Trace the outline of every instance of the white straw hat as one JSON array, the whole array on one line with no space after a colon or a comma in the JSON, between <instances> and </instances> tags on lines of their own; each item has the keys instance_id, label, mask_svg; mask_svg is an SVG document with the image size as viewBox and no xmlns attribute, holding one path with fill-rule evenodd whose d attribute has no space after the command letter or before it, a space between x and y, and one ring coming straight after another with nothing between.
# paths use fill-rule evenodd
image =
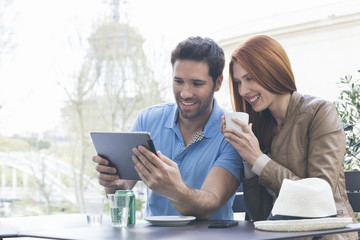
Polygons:
<instances>
[{"instance_id":1,"label":"white straw hat","mask_svg":"<svg viewBox=\"0 0 360 240\"><path fill-rule=\"evenodd\" d=\"M283 231L287 232L294 231L308 231L341 228L352 223L352 218L337 218L336 215L337 212L331 188L328 182L319 178L307 178L295 181L287 179L284 179L278 197L275 202L272 211L272 216L266 221L260 221L254 222L255 228L268 231Z\"/></svg>"}]
</instances>

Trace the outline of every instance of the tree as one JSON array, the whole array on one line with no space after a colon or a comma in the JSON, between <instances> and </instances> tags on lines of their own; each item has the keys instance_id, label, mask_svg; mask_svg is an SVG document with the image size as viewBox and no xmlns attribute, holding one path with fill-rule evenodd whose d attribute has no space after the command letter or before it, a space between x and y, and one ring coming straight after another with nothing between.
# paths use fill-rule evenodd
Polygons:
<instances>
[{"instance_id":1,"label":"tree","mask_svg":"<svg viewBox=\"0 0 360 240\"><path fill-rule=\"evenodd\" d=\"M159 84L152 77L152 71L147 67L147 63L143 48L144 40L135 29L125 23L121 23L114 21L102 23L91 36L89 40L90 42L90 49L91 59L96 67L101 69L101 89L99 94L104 97L103 110L103 114L107 117L106 121L108 122L111 131L129 129L132 119L137 112L145 106L148 106L161 101L160 95Z\"/></svg>"},{"instance_id":2,"label":"tree","mask_svg":"<svg viewBox=\"0 0 360 240\"><path fill-rule=\"evenodd\" d=\"M13 31L12 31L10 26L7 25L8 21L7 20L9 16L10 15L8 11L10 6L12 2L12 0L4 0L0 1L0 63L1 61L3 56L13 50L15 46L14 35Z\"/></svg>"},{"instance_id":3,"label":"tree","mask_svg":"<svg viewBox=\"0 0 360 240\"><path fill-rule=\"evenodd\" d=\"M5 21L9 14L6 10L8 9L12 2L11 0L1 0L0 3L0 64L4 55L7 54L13 50L15 46L14 35L14 34L10 27L7 25L8 21ZM0 106L0 110L2 108L1 104Z\"/></svg>"},{"instance_id":4,"label":"tree","mask_svg":"<svg viewBox=\"0 0 360 240\"><path fill-rule=\"evenodd\" d=\"M51 211L52 201L51 201L53 193L54 179L46 177L52 173L48 168L46 163L46 159L51 153L49 151L51 146L50 142L39 139L38 140L38 136L32 136L31 138L27 139L27 141L31 147L31 152L25 155L29 163L29 168L31 169L32 175L39 192L41 196L45 201L45 212L50 215Z\"/></svg>"},{"instance_id":5,"label":"tree","mask_svg":"<svg viewBox=\"0 0 360 240\"><path fill-rule=\"evenodd\" d=\"M83 193L86 187L84 180L84 176L86 173L87 162L90 161L89 150L91 146L88 135L90 127L88 123L93 119L96 111L94 112L89 109L90 105L88 100L91 98L96 82L97 83L100 74L98 69L92 69L89 62L85 61L77 75L74 76L74 84L71 90L65 88L65 91L68 97L68 101L66 105L62 110L63 121L64 121L68 138L70 145L69 158L72 165L74 180L73 182L74 186L76 199L81 210L83 209ZM79 173L75 172L78 168Z\"/></svg>"},{"instance_id":6,"label":"tree","mask_svg":"<svg viewBox=\"0 0 360 240\"><path fill-rule=\"evenodd\" d=\"M72 88L65 88L68 98L66 105L62 111L63 118L67 131L67 135L70 143L72 156L70 161L75 169L79 169L80 174L74 174L74 185L78 203L83 211L83 195L87 185L84 181L84 175L89 174L95 176L95 168L89 165L93 149L89 136L89 131L119 131L128 130L138 111L143 108L161 101L158 83L151 78L152 74L148 67L145 55L142 47L144 40L136 30L127 24L117 22L112 20L103 22L99 24L89 38L89 48L80 70L74 77L74 82Z\"/></svg>"}]
</instances>

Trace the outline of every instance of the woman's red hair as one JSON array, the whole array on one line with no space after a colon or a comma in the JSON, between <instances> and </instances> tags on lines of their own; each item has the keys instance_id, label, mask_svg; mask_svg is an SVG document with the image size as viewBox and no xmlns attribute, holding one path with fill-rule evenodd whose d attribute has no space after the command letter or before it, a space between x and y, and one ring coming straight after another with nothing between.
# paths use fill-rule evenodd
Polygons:
<instances>
[{"instance_id":1,"label":"woman's red hair","mask_svg":"<svg viewBox=\"0 0 360 240\"><path fill-rule=\"evenodd\" d=\"M230 76L229 80L230 91L232 100L232 104L234 111L245 112L249 113L249 120L253 125L253 130L259 141L261 150L266 153L270 150L271 144L276 128L276 122L268 109L258 113L254 111L249 103L242 97L240 95L236 84L233 84L233 64L237 62L242 65L242 66L257 83L265 89L275 94L291 93L296 90L296 86L290 62L284 48L275 40L269 36L259 35L250 38L239 45L232 54L229 66Z\"/></svg>"}]
</instances>

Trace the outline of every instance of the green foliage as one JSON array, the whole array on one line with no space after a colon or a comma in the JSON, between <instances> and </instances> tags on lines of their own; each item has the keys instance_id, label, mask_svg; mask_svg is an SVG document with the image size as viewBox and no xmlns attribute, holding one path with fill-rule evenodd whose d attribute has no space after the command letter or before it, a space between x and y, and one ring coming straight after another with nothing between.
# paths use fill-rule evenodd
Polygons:
<instances>
[{"instance_id":1,"label":"green foliage","mask_svg":"<svg viewBox=\"0 0 360 240\"><path fill-rule=\"evenodd\" d=\"M16 137L6 137L0 136L0 151L3 152L21 152L27 150L29 151L34 150L50 149L51 145L50 141L39 139L36 138L38 137Z\"/></svg>"},{"instance_id":2,"label":"green foliage","mask_svg":"<svg viewBox=\"0 0 360 240\"><path fill-rule=\"evenodd\" d=\"M76 206L68 202L54 202L53 207L52 205L47 213L46 207L47 209L46 202L42 202L36 201L30 198L24 198L20 200L15 200L11 202L11 216L34 216L48 214L53 214L74 213L78 213Z\"/></svg>"},{"instance_id":3,"label":"green foliage","mask_svg":"<svg viewBox=\"0 0 360 240\"><path fill-rule=\"evenodd\" d=\"M29 139L31 146L36 149L40 150L45 149L49 149L51 147L51 143L49 141L41 140L33 139Z\"/></svg>"},{"instance_id":4,"label":"green foliage","mask_svg":"<svg viewBox=\"0 0 360 240\"><path fill-rule=\"evenodd\" d=\"M135 200L135 206L136 212L139 212L140 214L140 218L141 220L143 216L142 215L142 211L144 207L144 202L145 204L144 200L137 198Z\"/></svg>"},{"instance_id":5,"label":"green foliage","mask_svg":"<svg viewBox=\"0 0 360 240\"><path fill-rule=\"evenodd\" d=\"M346 145L345 166L345 170L350 171L360 171L360 150L359 152L360 144L360 79L355 80L350 76L346 76L343 78L341 78L339 84L342 90L340 94L339 100L334 103L341 117L344 129L346 136ZM355 213L356 222L360 222L360 213Z\"/></svg>"},{"instance_id":6,"label":"green foliage","mask_svg":"<svg viewBox=\"0 0 360 240\"><path fill-rule=\"evenodd\" d=\"M29 144L25 139L21 138L13 138L15 137L9 138L1 136L0 137L0 152L14 152L28 150L30 149L30 145Z\"/></svg>"},{"instance_id":7,"label":"green foliage","mask_svg":"<svg viewBox=\"0 0 360 240\"><path fill-rule=\"evenodd\" d=\"M141 211L142 210L144 201L140 199L136 198L135 201L135 207L136 211Z\"/></svg>"},{"instance_id":8,"label":"green foliage","mask_svg":"<svg viewBox=\"0 0 360 240\"><path fill-rule=\"evenodd\" d=\"M341 78L339 83L338 83L342 90L340 94L339 100L334 103L341 117L346 136L346 147L345 166L346 170L360 170L360 79L355 79L351 76L346 76L343 78Z\"/></svg>"}]
</instances>

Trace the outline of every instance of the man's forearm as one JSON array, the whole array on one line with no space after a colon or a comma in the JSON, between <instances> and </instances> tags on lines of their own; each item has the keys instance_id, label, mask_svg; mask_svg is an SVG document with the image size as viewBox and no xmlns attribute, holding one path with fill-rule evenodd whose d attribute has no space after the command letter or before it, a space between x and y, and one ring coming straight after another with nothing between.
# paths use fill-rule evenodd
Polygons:
<instances>
[{"instance_id":1,"label":"man's forearm","mask_svg":"<svg viewBox=\"0 0 360 240\"><path fill-rule=\"evenodd\" d=\"M198 218L205 219L209 218L217 212L229 199L235 192L239 185L239 181L230 172L225 169L221 167L215 167L210 170L208 175L200 189L194 189L184 184L185 186L181 186L181 189L177 189L180 194L175 196L174 198L170 199L175 209L180 213L184 215L190 215L195 216Z\"/></svg>"},{"instance_id":2,"label":"man's forearm","mask_svg":"<svg viewBox=\"0 0 360 240\"><path fill-rule=\"evenodd\" d=\"M209 191L203 190L193 189L187 186L187 190L180 195L176 196L174 199L170 200L173 206L177 211L183 215L187 215L194 216L200 219L207 219L210 217L222 206L221 201L215 194Z\"/></svg>"}]
</instances>

